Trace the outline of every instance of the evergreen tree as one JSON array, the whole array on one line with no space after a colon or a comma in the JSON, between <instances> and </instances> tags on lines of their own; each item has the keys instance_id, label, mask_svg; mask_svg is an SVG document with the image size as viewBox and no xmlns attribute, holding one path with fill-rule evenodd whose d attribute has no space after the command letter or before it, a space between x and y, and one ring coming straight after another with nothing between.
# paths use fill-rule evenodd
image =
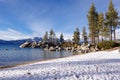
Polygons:
<instances>
[{"instance_id":1,"label":"evergreen tree","mask_svg":"<svg viewBox=\"0 0 120 80\"><path fill-rule=\"evenodd\" d=\"M106 30L105 27L104 21L104 17L103 13L100 13L98 16L98 20L97 31L100 33L98 34L102 36L102 41L103 39L103 37ZM99 35L98 37L98 43L99 41Z\"/></svg>"},{"instance_id":2,"label":"evergreen tree","mask_svg":"<svg viewBox=\"0 0 120 80\"><path fill-rule=\"evenodd\" d=\"M97 24L98 18L98 13L97 13L95 8L93 3L92 6L91 6L87 16L88 18L89 25L89 29L91 37L92 43L95 44L95 38L98 34L96 31ZM96 36L96 34L97 34L97 35Z\"/></svg>"},{"instance_id":3,"label":"evergreen tree","mask_svg":"<svg viewBox=\"0 0 120 80\"><path fill-rule=\"evenodd\" d=\"M75 44L79 44L80 38L80 33L78 28L77 27L75 32L74 30L73 41Z\"/></svg>"},{"instance_id":4,"label":"evergreen tree","mask_svg":"<svg viewBox=\"0 0 120 80\"><path fill-rule=\"evenodd\" d=\"M63 43L64 42L64 38L62 33L61 32L60 39L60 43Z\"/></svg>"},{"instance_id":5,"label":"evergreen tree","mask_svg":"<svg viewBox=\"0 0 120 80\"><path fill-rule=\"evenodd\" d=\"M107 39L110 33L109 31L109 27L105 26L103 27L102 27L100 35L102 36L102 42L103 40L103 36L106 41L106 37Z\"/></svg>"},{"instance_id":6,"label":"evergreen tree","mask_svg":"<svg viewBox=\"0 0 120 80\"><path fill-rule=\"evenodd\" d=\"M51 38L54 34L54 32L52 28L50 31L50 36Z\"/></svg>"},{"instance_id":7,"label":"evergreen tree","mask_svg":"<svg viewBox=\"0 0 120 80\"><path fill-rule=\"evenodd\" d=\"M43 41L46 42L48 41L48 32L46 30L44 37L43 36Z\"/></svg>"},{"instance_id":8,"label":"evergreen tree","mask_svg":"<svg viewBox=\"0 0 120 80\"><path fill-rule=\"evenodd\" d=\"M50 31L50 34L49 39L51 43L54 43L55 34L52 28Z\"/></svg>"},{"instance_id":9,"label":"evergreen tree","mask_svg":"<svg viewBox=\"0 0 120 80\"><path fill-rule=\"evenodd\" d=\"M110 31L110 40L112 40L112 32L114 32L114 41L115 39L115 35L116 37L115 32L116 28L118 24L118 18L119 20L118 13L116 10L115 8L114 10L114 6L112 0L111 0L109 4L109 7L107 12L106 13L106 22L109 27Z\"/></svg>"},{"instance_id":10,"label":"evergreen tree","mask_svg":"<svg viewBox=\"0 0 120 80\"><path fill-rule=\"evenodd\" d=\"M84 43L87 43L87 34L85 26L84 28L83 26L82 37L84 39Z\"/></svg>"}]
</instances>

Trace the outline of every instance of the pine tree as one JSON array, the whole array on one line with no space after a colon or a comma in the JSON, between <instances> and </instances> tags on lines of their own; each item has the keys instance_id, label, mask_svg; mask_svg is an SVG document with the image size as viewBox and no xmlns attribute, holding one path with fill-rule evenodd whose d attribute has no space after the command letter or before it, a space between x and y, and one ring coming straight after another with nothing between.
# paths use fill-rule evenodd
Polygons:
<instances>
[{"instance_id":1,"label":"pine tree","mask_svg":"<svg viewBox=\"0 0 120 80\"><path fill-rule=\"evenodd\" d=\"M84 39L84 43L87 43L87 34L85 26L84 28L83 26L82 37Z\"/></svg>"},{"instance_id":2,"label":"pine tree","mask_svg":"<svg viewBox=\"0 0 120 80\"><path fill-rule=\"evenodd\" d=\"M79 44L80 38L80 33L78 28L77 27L75 32L74 30L73 41L75 44Z\"/></svg>"},{"instance_id":3,"label":"pine tree","mask_svg":"<svg viewBox=\"0 0 120 80\"><path fill-rule=\"evenodd\" d=\"M46 42L48 41L48 32L46 30L44 37L43 36L43 41Z\"/></svg>"},{"instance_id":4,"label":"pine tree","mask_svg":"<svg viewBox=\"0 0 120 80\"><path fill-rule=\"evenodd\" d=\"M103 13L100 13L98 16L98 20L97 31L100 33L98 34L102 36L102 39L103 41L103 37L106 30L105 30L104 17ZM98 35L98 40L99 40L99 36ZM99 41L98 41L98 42L99 42Z\"/></svg>"},{"instance_id":5,"label":"pine tree","mask_svg":"<svg viewBox=\"0 0 120 80\"><path fill-rule=\"evenodd\" d=\"M61 32L60 39L60 43L63 43L64 42L64 38L62 33Z\"/></svg>"},{"instance_id":6,"label":"pine tree","mask_svg":"<svg viewBox=\"0 0 120 80\"><path fill-rule=\"evenodd\" d=\"M102 40L103 42L103 36L106 41L106 37L107 39L110 33L109 28L110 27L105 26L103 28L102 26L101 33L102 37L103 35Z\"/></svg>"},{"instance_id":7,"label":"pine tree","mask_svg":"<svg viewBox=\"0 0 120 80\"><path fill-rule=\"evenodd\" d=\"M116 28L118 24L118 18L119 20L118 16L118 12L117 12L115 8L114 10L114 6L112 0L111 0L109 4L109 7L107 12L106 13L106 22L109 27L110 31L110 40L112 40L112 32L114 32L114 41L115 39L115 35L116 37L115 32Z\"/></svg>"},{"instance_id":8,"label":"pine tree","mask_svg":"<svg viewBox=\"0 0 120 80\"><path fill-rule=\"evenodd\" d=\"M49 33L50 33L49 39L51 43L54 43L55 34L52 28Z\"/></svg>"},{"instance_id":9,"label":"pine tree","mask_svg":"<svg viewBox=\"0 0 120 80\"><path fill-rule=\"evenodd\" d=\"M54 32L52 28L50 31L50 36L51 38L54 34Z\"/></svg>"},{"instance_id":10,"label":"pine tree","mask_svg":"<svg viewBox=\"0 0 120 80\"><path fill-rule=\"evenodd\" d=\"M98 35L95 35L99 33L96 32L97 23L98 19L98 13L97 13L95 8L93 3L92 6L91 6L87 16L88 17L89 27L91 38L93 44L95 44L95 37Z\"/></svg>"}]
</instances>

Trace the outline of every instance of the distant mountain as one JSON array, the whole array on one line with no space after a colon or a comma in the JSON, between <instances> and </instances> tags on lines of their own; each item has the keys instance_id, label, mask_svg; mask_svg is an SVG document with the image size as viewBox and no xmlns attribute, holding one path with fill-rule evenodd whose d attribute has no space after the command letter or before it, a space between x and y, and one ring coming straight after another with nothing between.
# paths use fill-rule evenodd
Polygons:
<instances>
[{"instance_id":1,"label":"distant mountain","mask_svg":"<svg viewBox=\"0 0 120 80\"><path fill-rule=\"evenodd\" d=\"M40 37L34 37L32 40L37 42L42 41L42 38Z\"/></svg>"},{"instance_id":2,"label":"distant mountain","mask_svg":"<svg viewBox=\"0 0 120 80\"><path fill-rule=\"evenodd\" d=\"M17 45L18 44L19 45L27 41L31 42L36 41L37 42L42 41L42 38L40 37L34 37L33 39L31 38L26 39L14 40L7 41L5 40L0 40L0 44L16 44Z\"/></svg>"},{"instance_id":3,"label":"distant mountain","mask_svg":"<svg viewBox=\"0 0 120 80\"><path fill-rule=\"evenodd\" d=\"M1 40L0 39L0 44L5 44L6 42L7 41Z\"/></svg>"}]
</instances>

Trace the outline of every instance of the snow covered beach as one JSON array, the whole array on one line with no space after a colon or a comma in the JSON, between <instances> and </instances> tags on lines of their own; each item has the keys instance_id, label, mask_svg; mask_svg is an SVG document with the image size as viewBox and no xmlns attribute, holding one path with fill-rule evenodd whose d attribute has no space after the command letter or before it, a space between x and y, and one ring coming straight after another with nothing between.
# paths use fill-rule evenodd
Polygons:
<instances>
[{"instance_id":1,"label":"snow covered beach","mask_svg":"<svg viewBox=\"0 0 120 80\"><path fill-rule=\"evenodd\" d=\"M106 51L94 52L82 55L78 55L65 58L57 59L46 61L39 62L23 65L15 67L10 68L0 69L0 80L120 80L120 52L117 51L119 50L115 50L111 51Z\"/></svg>"}]
</instances>

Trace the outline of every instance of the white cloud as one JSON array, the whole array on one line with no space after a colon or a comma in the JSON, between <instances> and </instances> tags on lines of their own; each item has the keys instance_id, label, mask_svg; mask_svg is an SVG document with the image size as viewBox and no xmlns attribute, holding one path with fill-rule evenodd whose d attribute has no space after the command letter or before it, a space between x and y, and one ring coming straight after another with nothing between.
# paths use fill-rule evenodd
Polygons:
<instances>
[{"instance_id":1,"label":"white cloud","mask_svg":"<svg viewBox=\"0 0 120 80\"><path fill-rule=\"evenodd\" d=\"M24 39L32 37L32 36L24 34L20 32L10 28L6 29L8 30L0 30L0 39L7 40L13 40Z\"/></svg>"}]
</instances>

